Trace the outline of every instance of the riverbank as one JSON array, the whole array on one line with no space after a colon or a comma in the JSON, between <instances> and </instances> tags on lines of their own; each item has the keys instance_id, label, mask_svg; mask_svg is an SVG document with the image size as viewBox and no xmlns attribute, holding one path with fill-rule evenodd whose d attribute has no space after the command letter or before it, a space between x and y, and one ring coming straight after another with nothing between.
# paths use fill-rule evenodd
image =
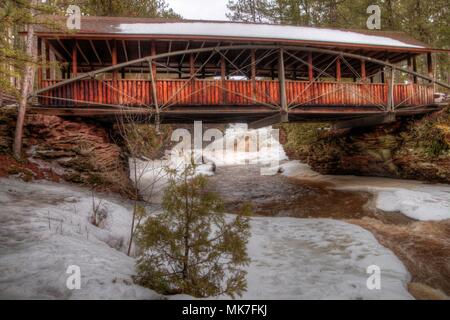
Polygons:
<instances>
[{"instance_id":1,"label":"riverbank","mask_svg":"<svg viewBox=\"0 0 450 320\"><path fill-rule=\"evenodd\" d=\"M450 109L446 108L439 112L434 113L421 118L411 118L393 123L372 127L358 128L342 130L332 130L329 124L317 124L313 123L297 124L285 124L281 126L284 148L290 159L298 159L307 164L314 170L322 174L343 175L372 176L416 180L432 182L450 183Z\"/></svg>"},{"instance_id":2,"label":"riverbank","mask_svg":"<svg viewBox=\"0 0 450 320\"><path fill-rule=\"evenodd\" d=\"M315 172L306 165L294 160L282 166L284 175L308 183L322 183L332 190L363 191L372 193L374 197L372 204L382 215L389 216L401 214L406 216L410 219L402 219L402 223L393 223L387 219L380 219L368 216L357 219L352 218L345 221L361 226L373 233L380 243L394 252L405 265L412 276L412 281L410 285L410 291L417 299L449 299L450 293L450 186L441 184L432 185L417 181L366 177L321 175Z\"/></svg>"}]
</instances>

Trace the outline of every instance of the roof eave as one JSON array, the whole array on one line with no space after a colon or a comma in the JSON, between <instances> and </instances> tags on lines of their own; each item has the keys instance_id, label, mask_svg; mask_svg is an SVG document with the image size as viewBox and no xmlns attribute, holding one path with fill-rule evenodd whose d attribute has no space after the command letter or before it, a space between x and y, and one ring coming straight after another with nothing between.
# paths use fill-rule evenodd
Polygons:
<instances>
[{"instance_id":1,"label":"roof eave","mask_svg":"<svg viewBox=\"0 0 450 320\"><path fill-rule=\"evenodd\" d=\"M93 33L85 32L69 34L71 33L49 32L36 32L36 36L43 38L76 39L129 39L138 40L136 39L147 40L151 39L160 40L166 39L169 40L179 39L186 40L197 40L201 41L214 40L218 40L240 42L254 42L277 43L297 44L318 46L335 47L340 47L350 49L358 48L363 49L394 51L411 52L423 53L430 52L450 52L450 50L446 49L423 47L403 47L376 45L360 44L337 42L331 42L289 39L240 37L216 36L181 35L167 34L168 35L141 34Z\"/></svg>"}]
</instances>

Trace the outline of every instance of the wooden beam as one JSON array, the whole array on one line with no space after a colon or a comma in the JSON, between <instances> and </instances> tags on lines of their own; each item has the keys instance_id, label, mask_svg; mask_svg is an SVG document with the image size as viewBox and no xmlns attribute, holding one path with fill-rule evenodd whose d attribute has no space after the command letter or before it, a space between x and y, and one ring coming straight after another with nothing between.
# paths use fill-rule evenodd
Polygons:
<instances>
[{"instance_id":1,"label":"wooden beam","mask_svg":"<svg viewBox=\"0 0 450 320\"><path fill-rule=\"evenodd\" d=\"M92 40L90 38L89 42L94 53L97 59L100 64L104 64L103 63L94 45Z\"/></svg>"},{"instance_id":2,"label":"wooden beam","mask_svg":"<svg viewBox=\"0 0 450 320\"><path fill-rule=\"evenodd\" d=\"M69 51L63 43L59 38L56 38L56 40L61 47L67 55L69 57L71 57L71 53Z\"/></svg>"},{"instance_id":3,"label":"wooden beam","mask_svg":"<svg viewBox=\"0 0 450 320\"><path fill-rule=\"evenodd\" d=\"M168 53L172 52L172 41L169 41ZM170 66L170 56L167 57L166 65L169 66ZM169 73L169 69L167 69L167 74Z\"/></svg>"},{"instance_id":4,"label":"wooden beam","mask_svg":"<svg viewBox=\"0 0 450 320\"><path fill-rule=\"evenodd\" d=\"M256 102L256 51L257 50L253 49L251 51L251 73L252 89L253 101Z\"/></svg>"},{"instance_id":5,"label":"wooden beam","mask_svg":"<svg viewBox=\"0 0 450 320\"><path fill-rule=\"evenodd\" d=\"M42 83L43 77L42 69L44 64L44 57L42 54L42 39L40 38L38 38L37 47L37 51L38 57L42 58L41 59L41 61L40 65L38 65L37 73L38 85L37 87L40 88L42 87Z\"/></svg>"},{"instance_id":6,"label":"wooden beam","mask_svg":"<svg viewBox=\"0 0 450 320\"><path fill-rule=\"evenodd\" d=\"M50 78L54 80L58 80L56 78L56 66L57 66L55 54L53 50L49 46L49 52L50 70Z\"/></svg>"},{"instance_id":7,"label":"wooden beam","mask_svg":"<svg viewBox=\"0 0 450 320\"><path fill-rule=\"evenodd\" d=\"M82 56L85 61L87 65L90 65L91 62L90 61L84 53L80 46L79 45L78 41L74 42L76 43L76 48L77 46L78 50Z\"/></svg>"},{"instance_id":8,"label":"wooden beam","mask_svg":"<svg viewBox=\"0 0 450 320\"><path fill-rule=\"evenodd\" d=\"M282 122L287 122L288 120L288 109L286 91L286 81L285 77L284 58L284 49L280 47L279 52L279 61L278 66L279 64L278 76L280 88L280 102L282 118Z\"/></svg>"},{"instance_id":9,"label":"wooden beam","mask_svg":"<svg viewBox=\"0 0 450 320\"><path fill-rule=\"evenodd\" d=\"M45 79L50 79L51 76L50 71L50 64L49 66L50 58L50 53L49 46L45 43L44 44L45 63Z\"/></svg>"},{"instance_id":10,"label":"wooden beam","mask_svg":"<svg viewBox=\"0 0 450 320\"><path fill-rule=\"evenodd\" d=\"M78 56L77 46L76 43L75 43L72 49L72 62L71 60L72 68L72 74L75 78L77 76L78 72L78 68L77 64Z\"/></svg>"},{"instance_id":11,"label":"wooden beam","mask_svg":"<svg viewBox=\"0 0 450 320\"><path fill-rule=\"evenodd\" d=\"M415 55L412 59L413 65L413 72L416 73L417 73L417 59ZM417 76L413 75L413 80L414 84L417 84L418 83L418 79Z\"/></svg>"},{"instance_id":12,"label":"wooden beam","mask_svg":"<svg viewBox=\"0 0 450 320\"><path fill-rule=\"evenodd\" d=\"M336 81L340 82L341 80L341 60L339 56L336 60Z\"/></svg>"},{"instance_id":13,"label":"wooden beam","mask_svg":"<svg viewBox=\"0 0 450 320\"><path fill-rule=\"evenodd\" d=\"M115 39L113 40L112 49L112 66L116 66L118 62L117 55L117 43ZM113 69L112 80L115 81L117 80L117 69L115 69L114 71Z\"/></svg>"},{"instance_id":14,"label":"wooden beam","mask_svg":"<svg viewBox=\"0 0 450 320\"><path fill-rule=\"evenodd\" d=\"M184 52L181 58L179 63L181 64L179 65L183 65L185 56L186 56L186 52L185 54ZM184 50L183 51L185 52L189 50L190 42L188 41L186 46Z\"/></svg>"},{"instance_id":15,"label":"wooden beam","mask_svg":"<svg viewBox=\"0 0 450 320\"><path fill-rule=\"evenodd\" d=\"M109 40L105 40L108 50L111 56L112 56L112 50L110 45Z\"/></svg>"},{"instance_id":16,"label":"wooden beam","mask_svg":"<svg viewBox=\"0 0 450 320\"><path fill-rule=\"evenodd\" d=\"M77 77L78 68L77 61L78 57L77 53L77 49L76 42L73 46L72 51L72 59L71 63L72 69L72 75L73 77ZM78 100L78 83L75 82L73 85L74 92L73 94L74 100ZM77 104L75 101L74 104Z\"/></svg>"},{"instance_id":17,"label":"wooden beam","mask_svg":"<svg viewBox=\"0 0 450 320\"><path fill-rule=\"evenodd\" d=\"M189 63L190 77L194 77L195 73L195 60L194 55L192 52L189 56Z\"/></svg>"},{"instance_id":18,"label":"wooden beam","mask_svg":"<svg viewBox=\"0 0 450 320\"><path fill-rule=\"evenodd\" d=\"M312 52L308 52L308 78L311 83L314 79L313 61L313 59Z\"/></svg>"},{"instance_id":19,"label":"wooden beam","mask_svg":"<svg viewBox=\"0 0 450 320\"><path fill-rule=\"evenodd\" d=\"M366 82L367 78L366 73L366 62L363 60L361 60L361 80L364 82Z\"/></svg>"},{"instance_id":20,"label":"wooden beam","mask_svg":"<svg viewBox=\"0 0 450 320\"><path fill-rule=\"evenodd\" d=\"M44 39L41 40L44 41L45 41L46 45L48 45L51 50L53 50L53 51L58 59L63 62L66 61L67 61L67 57L65 57L56 49L54 45L51 44L51 42ZM69 55L70 57L70 54Z\"/></svg>"},{"instance_id":21,"label":"wooden beam","mask_svg":"<svg viewBox=\"0 0 450 320\"><path fill-rule=\"evenodd\" d=\"M430 78L434 78L433 58L432 53L427 53L427 69L428 77Z\"/></svg>"},{"instance_id":22,"label":"wooden beam","mask_svg":"<svg viewBox=\"0 0 450 320\"><path fill-rule=\"evenodd\" d=\"M407 59L407 66L408 70L413 70L413 65L411 56L410 55ZM408 76L409 81L412 83L414 82L414 75L413 77L410 73Z\"/></svg>"},{"instance_id":23,"label":"wooden beam","mask_svg":"<svg viewBox=\"0 0 450 320\"><path fill-rule=\"evenodd\" d=\"M226 61L224 56L221 56L220 59L221 75L222 97L222 101L225 105L227 102L227 93L225 89L226 87Z\"/></svg>"},{"instance_id":24,"label":"wooden beam","mask_svg":"<svg viewBox=\"0 0 450 320\"><path fill-rule=\"evenodd\" d=\"M141 40L138 40L138 57L139 59L142 58L141 47Z\"/></svg>"},{"instance_id":25,"label":"wooden beam","mask_svg":"<svg viewBox=\"0 0 450 320\"><path fill-rule=\"evenodd\" d=\"M128 55L126 47L125 40L122 40L122 45L125 58L126 63L128 60L129 62Z\"/></svg>"},{"instance_id":26,"label":"wooden beam","mask_svg":"<svg viewBox=\"0 0 450 320\"><path fill-rule=\"evenodd\" d=\"M157 77L157 71L156 64L152 62L151 64L151 68L153 75L154 79L158 78ZM151 53L150 51L151 56L153 56L157 54L156 51L156 45L155 41L152 41L151 44Z\"/></svg>"}]
</instances>

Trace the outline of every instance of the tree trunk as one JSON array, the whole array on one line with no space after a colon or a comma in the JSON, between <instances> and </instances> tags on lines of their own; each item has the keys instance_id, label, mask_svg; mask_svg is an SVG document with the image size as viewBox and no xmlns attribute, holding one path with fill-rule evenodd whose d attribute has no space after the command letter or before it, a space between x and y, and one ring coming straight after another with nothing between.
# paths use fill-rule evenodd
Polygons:
<instances>
[{"instance_id":1,"label":"tree trunk","mask_svg":"<svg viewBox=\"0 0 450 320\"><path fill-rule=\"evenodd\" d=\"M129 247L128 245L127 255L130 256L132 245L134 239L135 229L135 223L137 211L138 188L137 165L137 162L135 157L133 157L134 182L135 196L133 208L133 212L131 228L130 232Z\"/></svg>"},{"instance_id":2,"label":"tree trunk","mask_svg":"<svg viewBox=\"0 0 450 320\"><path fill-rule=\"evenodd\" d=\"M28 96L31 91L34 80L34 66L32 62L27 62L22 77L21 94L19 102L17 118L16 125L15 136L13 148L13 154L16 159L20 159L22 152L22 145L23 129L26 110L27 104L27 100ZM35 60L35 48L36 50L34 31L34 26L31 22L27 27L26 49L26 53L30 59ZM36 4L36 0L32 0L30 5L34 6ZM31 15L34 15L33 11Z\"/></svg>"},{"instance_id":3,"label":"tree trunk","mask_svg":"<svg viewBox=\"0 0 450 320\"><path fill-rule=\"evenodd\" d=\"M189 246L190 232L189 228L190 220L190 216L189 199L188 190L186 190L185 199L185 215L186 221L185 219L184 241L184 249L183 264L183 268L182 272L183 280L187 280L189 276ZM187 185L187 175L188 174L184 173L184 184Z\"/></svg>"}]
</instances>

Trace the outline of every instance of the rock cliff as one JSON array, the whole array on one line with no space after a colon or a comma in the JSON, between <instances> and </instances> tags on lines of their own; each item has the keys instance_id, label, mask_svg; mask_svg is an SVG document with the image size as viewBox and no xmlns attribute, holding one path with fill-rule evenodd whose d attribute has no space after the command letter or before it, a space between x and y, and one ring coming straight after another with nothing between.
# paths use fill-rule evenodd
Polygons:
<instances>
[{"instance_id":1,"label":"rock cliff","mask_svg":"<svg viewBox=\"0 0 450 320\"><path fill-rule=\"evenodd\" d=\"M7 165L13 166L17 169L3 168L5 173L13 173L17 171L23 171L25 167L32 171L30 175L39 177L42 170L49 172L67 181L78 183L102 189L107 189L114 192L129 193L131 188L128 172L128 166L127 161L120 147L115 144L110 137L109 129L98 124L65 120L61 117L41 115L27 115L24 131L24 145L27 161L22 163L13 163L9 160ZM0 121L0 152L4 157L10 154L15 125L14 112L2 110Z\"/></svg>"},{"instance_id":2,"label":"rock cliff","mask_svg":"<svg viewBox=\"0 0 450 320\"><path fill-rule=\"evenodd\" d=\"M328 129L326 124L289 124L282 127L286 137L285 148L290 157L300 159L306 162L315 170L323 174L347 174L367 176L376 176L422 180L427 181L450 183L450 112L448 108L437 113L426 116L420 119L410 119L390 124L367 128L335 131Z\"/></svg>"}]
</instances>

